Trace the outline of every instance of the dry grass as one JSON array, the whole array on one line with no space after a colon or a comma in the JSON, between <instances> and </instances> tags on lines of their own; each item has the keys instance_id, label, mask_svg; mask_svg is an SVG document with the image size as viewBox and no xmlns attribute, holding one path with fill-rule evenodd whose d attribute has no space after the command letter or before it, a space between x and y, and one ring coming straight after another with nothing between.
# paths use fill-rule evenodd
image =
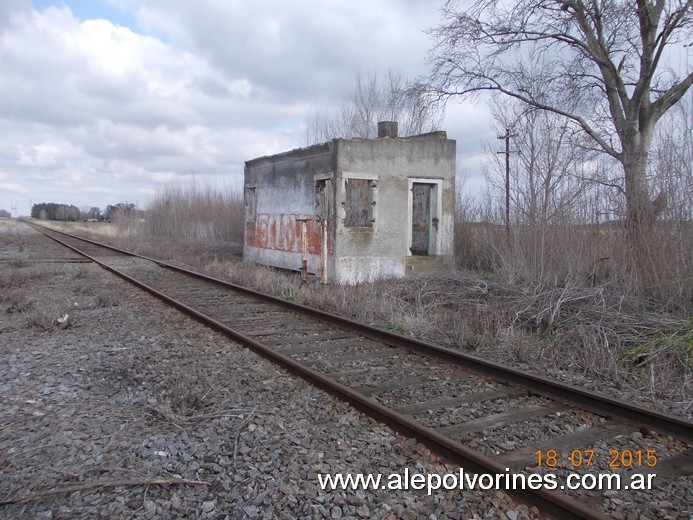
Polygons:
<instances>
[{"instance_id":1,"label":"dry grass","mask_svg":"<svg viewBox=\"0 0 693 520\"><path fill-rule=\"evenodd\" d=\"M206 274L264 293L269 294L291 301L295 300L300 283L298 274L286 272L263 266L254 265L242 262L237 257L235 262L227 262L217 261L201 266Z\"/></svg>"},{"instance_id":2,"label":"dry grass","mask_svg":"<svg viewBox=\"0 0 693 520\"><path fill-rule=\"evenodd\" d=\"M77 323L73 315L59 311L57 311L43 307L35 306L35 309L23 314L28 328L36 329L41 332L48 332L65 329L72 327Z\"/></svg>"},{"instance_id":3,"label":"dry grass","mask_svg":"<svg viewBox=\"0 0 693 520\"><path fill-rule=\"evenodd\" d=\"M583 374L631 390L645 400L670 399L690 402L693 396L693 321L685 312L671 312L663 302L623 296L608 286L588 287L579 285L549 286L492 282L470 273L434 274L409 279L383 281L355 286L322 286L316 283L301 286L296 276L259 266L217 263L206 269L209 274L248 287L400 333L412 335L428 341L481 354L490 354L513 365L522 364L535 367L545 365Z\"/></svg>"},{"instance_id":4,"label":"dry grass","mask_svg":"<svg viewBox=\"0 0 693 520\"><path fill-rule=\"evenodd\" d=\"M116 223L108 222L68 222L46 221L42 221L41 224L55 229L60 231L71 232L79 235L95 237L93 239L108 237L119 237L123 234Z\"/></svg>"},{"instance_id":5,"label":"dry grass","mask_svg":"<svg viewBox=\"0 0 693 520\"><path fill-rule=\"evenodd\" d=\"M626 295L639 295L665 301L671 308L690 309L693 302L693 226L662 224L656 233L657 243L652 245L650 253L652 279L646 287L635 275L626 242L625 229L620 225L569 225L548 227L541 230L512 227L508 236L505 227L486 223L458 223L456 230L456 256L459 267L491 273L495 278L506 282L550 285L577 284L586 287L608 286Z\"/></svg>"},{"instance_id":6,"label":"dry grass","mask_svg":"<svg viewBox=\"0 0 693 520\"><path fill-rule=\"evenodd\" d=\"M580 374L621 387L644 400L670 399L693 402L693 319L691 315L691 273L682 268L689 260L677 242L690 243L690 229L677 228L679 235L664 233L661 251L679 254L675 263L658 269L661 293L659 298L637 296L625 274L622 230L571 226L544 228L538 255L536 237L516 228L508 240L505 229L488 224L464 224L461 214L456 231L459 261L475 270L364 284L351 287L327 286L311 283L301 287L297 274L246 264L240 260L243 218L241 198L214 195L205 190L193 192L187 202L183 191L176 189L157 199L158 212L150 212L150 221L135 234L129 231L111 239L118 246L198 269L217 278L394 331L530 368L544 367ZM203 201L207 206L204 212L191 216L192 220L207 218L216 224L190 225L184 221ZM216 227L220 219L215 215L224 215L223 232Z\"/></svg>"},{"instance_id":7,"label":"dry grass","mask_svg":"<svg viewBox=\"0 0 693 520\"><path fill-rule=\"evenodd\" d=\"M50 269L37 270L29 267L33 264L25 258L11 258L3 264L0 274L0 303L2 312L19 315L21 321L27 328L45 332L72 327L75 323L75 318L48 304L43 303L40 296L32 293L27 288L28 282L48 280L53 276ZM24 241L18 236L3 237L4 244L18 244L24 245Z\"/></svg>"},{"instance_id":8,"label":"dry grass","mask_svg":"<svg viewBox=\"0 0 693 520\"><path fill-rule=\"evenodd\" d=\"M193 182L192 186L171 185L163 189L155 198L149 208L146 223L143 230L148 237L175 239L187 242L203 241L215 244L223 243L234 244L238 247L242 244L244 209L242 195L234 190L213 188L209 186L199 186Z\"/></svg>"},{"instance_id":9,"label":"dry grass","mask_svg":"<svg viewBox=\"0 0 693 520\"><path fill-rule=\"evenodd\" d=\"M19 269L14 266L16 268L6 268L0 271L0 288L5 289L17 288L23 286L29 278L28 272Z\"/></svg>"},{"instance_id":10,"label":"dry grass","mask_svg":"<svg viewBox=\"0 0 693 520\"><path fill-rule=\"evenodd\" d=\"M9 289L3 292L2 302L5 312L10 313L26 313L36 308L36 301L22 289Z\"/></svg>"},{"instance_id":11,"label":"dry grass","mask_svg":"<svg viewBox=\"0 0 693 520\"><path fill-rule=\"evenodd\" d=\"M655 302L609 292L609 287L586 287L577 285L545 286L526 284L509 284L485 281L474 275L459 273L454 275L434 274L412 279L387 281L354 287L324 288L317 286L296 289L297 299L310 305L433 342L482 354L489 353L510 363L534 366L547 365L587 375L591 378L630 388L643 398L654 400L662 398L690 401L693 397L693 319L684 313L671 313Z\"/></svg>"},{"instance_id":12,"label":"dry grass","mask_svg":"<svg viewBox=\"0 0 693 520\"><path fill-rule=\"evenodd\" d=\"M94 305L98 308L104 308L118 306L120 302L117 296L112 294L104 293L98 293L94 298Z\"/></svg>"},{"instance_id":13,"label":"dry grass","mask_svg":"<svg viewBox=\"0 0 693 520\"><path fill-rule=\"evenodd\" d=\"M165 258L199 269L212 276L269 294L439 344L497 358L511 364L531 367L546 366L583 374L630 390L644 400L654 401L665 398L688 402L693 398L693 321L685 311L673 309L665 302L625 296L610 285L590 286L576 282L560 285L500 282L468 272L432 274L415 278L382 281L354 286L323 286L314 282L301 287L297 274L244 263L238 258L221 260L214 254L185 247L175 252L173 248ZM156 246L138 246L139 251L156 256ZM212 258L208 264L200 260Z\"/></svg>"}]
</instances>

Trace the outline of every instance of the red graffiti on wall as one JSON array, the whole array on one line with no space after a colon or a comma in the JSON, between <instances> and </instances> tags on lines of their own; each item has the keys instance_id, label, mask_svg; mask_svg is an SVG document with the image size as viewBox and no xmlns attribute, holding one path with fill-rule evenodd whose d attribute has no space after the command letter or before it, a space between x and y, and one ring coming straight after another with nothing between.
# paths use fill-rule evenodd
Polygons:
<instances>
[{"instance_id":1,"label":"red graffiti on wall","mask_svg":"<svg viewBox=\"0 0 693 520\"><path fill-rule=\"evenodd\" d=\"M286 252L301 253L301 219L312 218L315 217L298 214L290 214L280 213L276 214L264 213L258 213L256 217L255 228L247 227L245 240L247 246ZM306 222L308 254L320 255L322 251L322 239L321 222L314 220ZM328 255L334 255L334 241L328 230L327 245Z\"/></svg>"}]
</instances>

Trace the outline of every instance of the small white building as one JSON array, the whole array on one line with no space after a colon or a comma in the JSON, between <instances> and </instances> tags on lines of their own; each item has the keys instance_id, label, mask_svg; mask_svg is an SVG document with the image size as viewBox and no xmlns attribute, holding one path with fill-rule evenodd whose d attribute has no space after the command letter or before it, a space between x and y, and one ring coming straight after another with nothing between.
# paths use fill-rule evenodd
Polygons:
<instances>
[{"instance_id":1,"label":"small white building","mask_svg":"<svg viewBox=\"0 0 693 520\"><path fill-rule=\"evenodd\" d=\"M297 270L305 263L308 272L322 277L324 281L352 284L388 277L402 277L414 271L450 268L453 264L453 236L455 198L456 143L443 132L435 132L404 138L397 137L397 122L382 122L378 128L379 137L375 139L335 139L330 142L247 161L245 167L244 192L246 213L244 251L244 260L275 267Z\"/></svg>"}]
</instances>

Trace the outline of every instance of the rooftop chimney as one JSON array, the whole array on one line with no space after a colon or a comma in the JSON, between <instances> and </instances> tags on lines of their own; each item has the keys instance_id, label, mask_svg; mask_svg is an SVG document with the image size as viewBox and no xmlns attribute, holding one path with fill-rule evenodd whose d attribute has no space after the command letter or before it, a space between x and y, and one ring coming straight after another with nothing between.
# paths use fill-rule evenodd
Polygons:
<instances>
[{"instance_id":1,"label":"rooftop chimney","mask_svg":"<svg viewBox=\"0 0 693 520\"><path fill-rule=\"evenodd\" d=\"M395 121L382 121L377 123L378 131L378 138L396 138L398 133L398 123Z\"/></svg>"}]
</instances>

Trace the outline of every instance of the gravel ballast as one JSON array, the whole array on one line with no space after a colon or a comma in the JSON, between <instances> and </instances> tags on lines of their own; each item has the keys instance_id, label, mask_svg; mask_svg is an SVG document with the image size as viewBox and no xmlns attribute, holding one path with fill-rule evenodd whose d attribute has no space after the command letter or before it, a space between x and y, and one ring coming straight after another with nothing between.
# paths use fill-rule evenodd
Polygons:
<instances>
[{"instance_id":1,"label":"gravel ballast","mask_svg":"<svg viewBox=\"0 0 693 520\"><path fill-rule=\"evenodd\" d=\"M535 518L530 510L497 491L439 491L430 496L421 491L368 490L350 491L321 491L317 474L340 473L457 473L458 468L447 464L419 443L406 438L213 331L135 289L94 265L75 261L75 256L20 224L0 222L1 301L0 328L0 391L2 398L0 436L0 500L28 499L0 506L1 518L440 518Z\"/></svg>"}]
</instances>

